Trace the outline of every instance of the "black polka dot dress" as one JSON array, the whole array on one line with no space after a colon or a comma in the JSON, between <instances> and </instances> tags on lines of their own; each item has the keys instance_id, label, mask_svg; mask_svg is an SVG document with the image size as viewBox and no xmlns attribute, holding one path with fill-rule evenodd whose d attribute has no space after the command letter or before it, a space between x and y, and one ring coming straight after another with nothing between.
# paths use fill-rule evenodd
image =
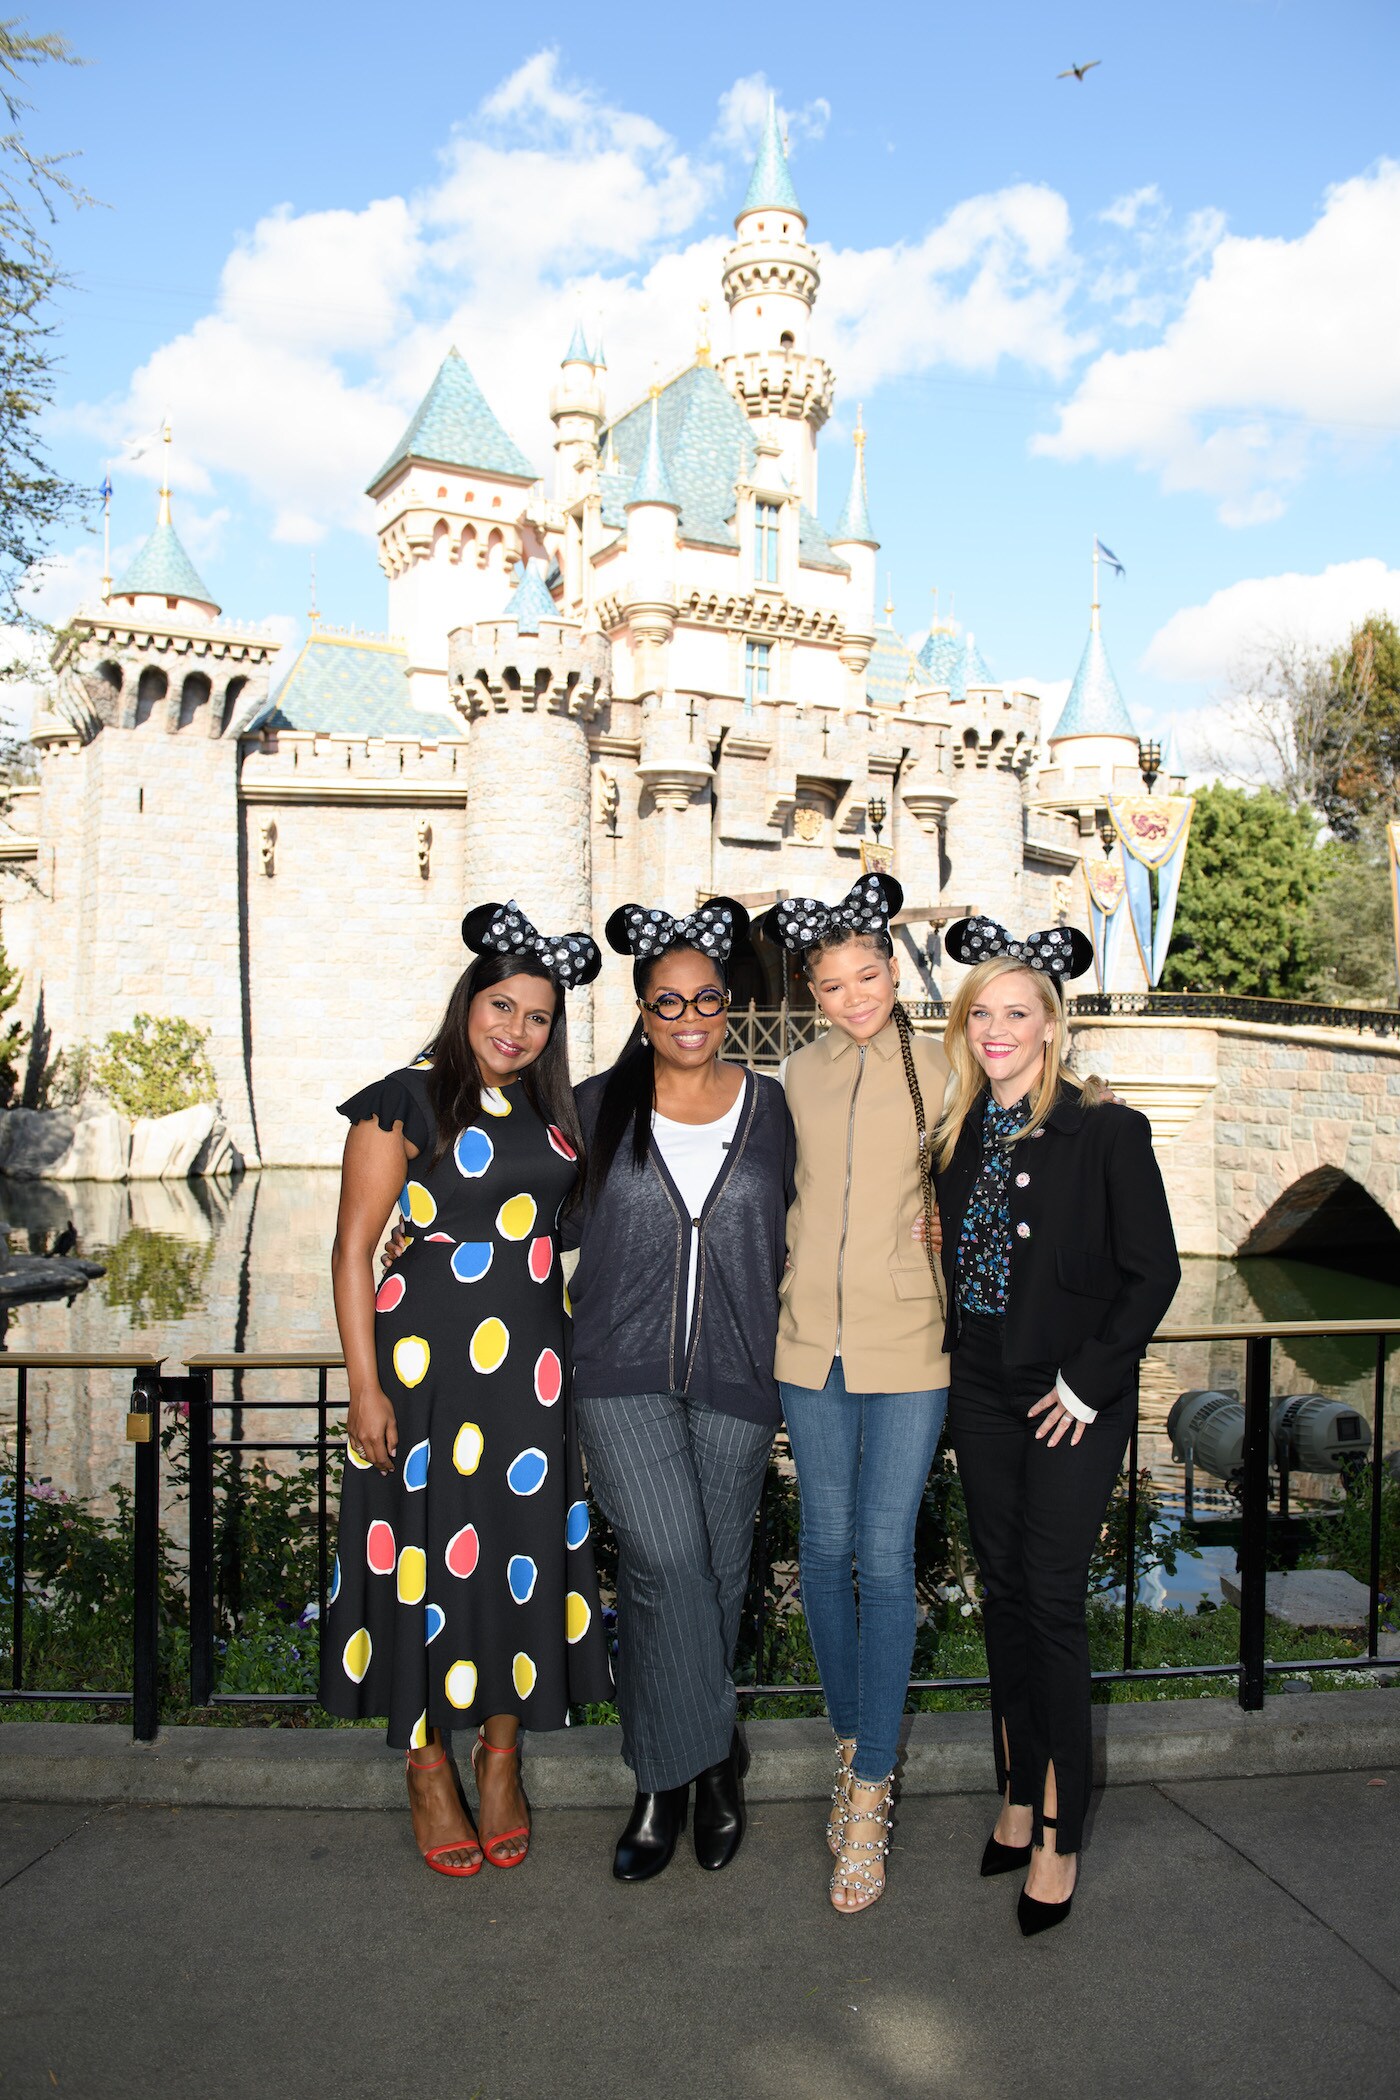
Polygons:
<instances>
[{"instance_id":1,"label":"black polka dot dress","mask_svg":"<svg viewBox=\"0 0 1400 2100\"><path fill-rule=\"evenodd\" d=\"M431 1727L474 1728L490 1714L516 1714L528 1728L558 1728L570 1705L614 1696L589 1537L589 1517L568 1388L567 1297L561 1274L556 1220L578 1172L573 1147L532 1108L521 1083L483 1091L479 1116L431 1167L435 1139L424 1064L394 1073L341 1106L349 1120L399 1124L418 1150L400 1201L410 1245L387 1273L375 1299L379 1379L397 1414L398 1440L395 1472L386 1478L347 1450L341 1493L339 1535L322 1644L321 1701L340 1718L387 1715L389 1744L421 1748Z\"/></svg>"}]
</instances>

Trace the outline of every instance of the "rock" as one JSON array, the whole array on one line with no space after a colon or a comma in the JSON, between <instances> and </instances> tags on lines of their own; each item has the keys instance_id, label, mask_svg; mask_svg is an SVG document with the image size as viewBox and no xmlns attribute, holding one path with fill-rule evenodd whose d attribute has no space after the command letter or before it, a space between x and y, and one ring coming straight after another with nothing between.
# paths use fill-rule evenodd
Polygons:
<instances>
[{"instance_id":1,"label":"rock","mask_svg":"<svg viewBox=\"0 0 1400 2100\"><path fill-rule=\"evenodd\" d=\"M1369 1594L1367 1587L1343 1571L1327 1569L1269 1573L1266 1577L1266 1612L1272 1617L1300 1630L1339 1630L1364 1632L1368 1624ZM1226 1601L1237 1606L1242 1602L1238 1576L1219 1577Z\"/></svg>"},{"instance_id":2,"label":"rock","mask_svg":"<svg viewBox=\"0 0 1400 2100\"><path fill-rule=\"evenodd\" d=\"M229 1177L242 1172L244 1164L242 1156L234 1144L228 1127L221 1114L216 1111L215 1122L208 1138L197 1155L189 1171L193 1178Z\"/></svg>"},{"instance_id":3,"label":"rock","mask_svg":"<svg viewBox=\"0 0 1400 2100\"><path fill-rule=\"evenodd\" d=\"M13 1108L0 1117L0 1171L15 1181L49 1179L53 1165L67 1154L73 1139L75 1124L70 1116L60 1111Z\"/></svg>"},{"instance_id":4,"label":"rock","mask_svg":"<svg viewBox=\"0 0 1400 2100\"><path fill-rule=\"evenodd\" d=\"M217 1131L224 1129L223 1120L215 1103L205 1103L159 1118L141 1118L133 1125L129 1175L132 1180L184 1180L197 1170L196 1162L207 1153Z\"/></svg>"},{"instance_id":5,"label":"rock","mask_svg":"<svg viewBox=\"0 0 1400 2100\"><path fill-rule=\"evenodd\" d=\"M1378 1634L1377 1654L1386 1658L1400 1658L1400 1632L1383 1627Z\"/></svg>"},{"instance_id":6,"label":"rock","mask_svg":"<svg viewBox=\"0 0 1400 2100\"><path fill-rule=\"evenodd\" d=\"M101 1265L70 1257L12 1256L0 1272L0 1304L22 1303L69 1297L86 1288L90 1281L107 1273Z\"/></svg>"},{"instance_id":7,"label":"rock","mask_svg":"<svg viewBox=\"0 0 1400 2100\"><path fill-rule=\"evenodd\" d=\"M46 1179L59 1182L88 1181L116 1182L125 1179L130 1145L130 1125L114 1107L102 1105L81 1116L75 1125L69 1150L47 1170Z\"/></svg>"}]
</instances>

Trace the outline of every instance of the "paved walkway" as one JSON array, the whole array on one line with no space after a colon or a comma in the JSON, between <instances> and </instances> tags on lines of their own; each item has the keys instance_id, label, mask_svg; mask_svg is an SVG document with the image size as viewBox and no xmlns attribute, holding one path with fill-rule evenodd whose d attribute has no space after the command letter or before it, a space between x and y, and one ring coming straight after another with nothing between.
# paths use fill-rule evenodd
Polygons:
<instances>
[{"instance_id":1,"label":"paved walkway","mask_svg":"<svg viewBox=\"0 0 1400 2100\"><path fill-rule=\"evenodd\" d=\"M975 1873L990 1807L968 1796L911 1799L901 1808L889 1894L868 1917L843 1920L826 1906L820 1806L806 1802L758 1806L741 1858L724 1876L704 1876L686 1852L657 1883L623 1889L608 1876L614 1811L542 1811L526 1868L451 1884L416 1864L404 1817L379 1813L0 1804L0 2095L85 2100L400 2100L713 2100L1215 2100L1389 2100L1400 2084L1400 1771L1115 1788L1101 1797L1078 1906L1068 1927L1029 1944L1014 1929L1015 1876L983 1884Z\"/></svg>"}]
</instances>

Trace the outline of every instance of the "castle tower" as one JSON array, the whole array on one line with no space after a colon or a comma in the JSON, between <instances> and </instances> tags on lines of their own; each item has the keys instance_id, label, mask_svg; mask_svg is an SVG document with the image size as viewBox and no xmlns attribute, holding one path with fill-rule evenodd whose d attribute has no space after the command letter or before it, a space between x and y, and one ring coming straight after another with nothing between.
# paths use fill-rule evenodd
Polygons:
<instances>
[{"instance_id":1,"label":"castle tower","mask_svg":"<svg viewBox=\"0 0 1400 2100\"><path fill-rule=\"evenodd\" d=\"M625 505L627 568L621 602L628 629L627 642L632 654L634 696L662 693L667 687L666 659L676 617L676 538L680 507L661 451L658 422L658 389L652 390L647 446Z\"/></svg>"},{"instance_id":2,"label":"castle tower","mask_svg":"<svg viewBox=\"0 0 1400 2100\"><path fill-rule=\"evenodd\" d=\"M103 603L80 610L60 636L51 659L56 684L31 733L41 753L40 861L34 932L40 979L29 987L57 1047L97 1041L141 1012L186 1019L207 1030L222 1105L239 1152L252 1164L260 1157L250 1095L248 1028L239 925L245 873L238 789L239 731L264 708L276 643L255 631L216 621L219 608L173 529L167 473L162 487L156 529Z\"/></svg>"},{"instance_id":3,"label":"castle tower","mask_svg":"<svg viewBox=\"0 0 1400 2100\"><path fill-rule=\"evenodd\" d=\"M970 631L949 666L946 702L939 687L936 711L949 721L954 799L946 815L946 894L973 910L988 912L1018 934L1025 929L1023 849L1026 778L1035 760L1039 728L1039 703L1030 695L1007 690L995 684Z\"/></svg>"},{"instance_id":4,"label":"castle tower","mask_svg":"<svg viewBox=\"0 0 1400 2100\"><path fill-rule=\"evenodd\" d=\"M563 583L563 604L568 609L584 606L586 554L596 541L600 509L598 497L598 440L605 418L602 350L590 351L580 322L576 324L550 399L549 414L555 428L554 502L563 517L564 533L558 556Z\"/></svg>"},{"instance_id":5,"label":"castle tower","mask_svg":"<svg viewBox=\"0 0 1400 2100\"><path fill-rule=\"evenodd\" d=\"M828 365L808 350L810 320L820 281L817 256L806 240L807 223L794 189L772 96L749 188L735 221L736 240L724 259L721 281L731 316L731 353L718 363L719 374L753 421L773 419L789 484L812 511L817 507L817 437L830 412L835 380Z\"/></svg>"},{"instance_id":6,"label":"castle tower","mask_svg":"<svg viewBox=\"0 0 1400 2100\"><path fill-rule=\"evenodd\" d=\"M587 726L605 706L610 694L609 644L562 615L545 585L543 562L530 562L500 613L454 630L447 645L452 702L469 725L465 890L467 904L515 896L541 931L562 932L593 927L590 826L591 790ZM570 994L570 1041L576 1072L587 1073L592 1061L591 993Z\"/></svg>"},{"instance_id":7,"label":"castle tower","mask_svg":"<svg viewBox=\"0 0 1400 2100\"><path fill-rule=\"evenodd\" d=\"M1033 795L1036 803L1077 815L1081 836L1091 839L1107 816L1108 796L1142 793L1138 737L1107 653L1100 628L1100 609L1095 592L1089 633L1071 689L1048 741L1048 764L1040 770Z\"/></svg>"},{"instance_id":8,"label":"castle tower","mask_svg":"<svg viewBox=\"0 0 1400 2100\"><path fill-rule=\"evenodd\" d=\"M874 644L875 626L876 560L880 544L874 537L869 516L864 451L866 438L859 412L853 437L854 455L851 483L839 522L829 542L850 568L850 591L840 658L850 676L850 706L861 706L865 700L865 674Z\"/></svg>"},{"instance_id":9,"label":"castle tower","mask_svg":"<svg viewBox=\"0 0 1400 2100\"><path fill-rule=\"evenodd\" d=\"M452 347L405 432L366 490L375 500L381 566L389 580L389 630L407 644L410 702L432 716L450 716L447 637L452 630L481 618L502 602L516 562L544 553L543 546L525 514L537 471L497 419L463 357Z\"/></svg>"}]
</instances>

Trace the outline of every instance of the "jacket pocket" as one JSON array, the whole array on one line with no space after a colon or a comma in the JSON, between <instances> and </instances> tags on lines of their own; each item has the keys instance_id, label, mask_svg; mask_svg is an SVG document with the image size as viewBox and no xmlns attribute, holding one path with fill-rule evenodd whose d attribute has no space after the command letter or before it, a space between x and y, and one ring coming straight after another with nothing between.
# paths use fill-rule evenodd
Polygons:
<instances>
[{"instance_id":1,"label":"jacket pocket","mask_svg":"<svg viewBox=\"0 0 1400 2100\"><path fill-rule=\"evenodd\" d=\"M1106 1300L1116 1296L1122 1285L1121 1273L1111 1258L1079 1249L1060 1247L1056 1253L1056 1267L1059 1282L1063 1288L1076 1293Z\"/></svg>"},{"instance_id":2,"label":"jacket pocket","mask_svg":"<svg viewBox=\"0 0 1400 2100\"><path fill-rule=\"evenodd\" d=\"M936 1295L934 1277L926 1261L921 1261L917 1267L906 1267L894 1268L890 1271L896 1297L902 1300L913 1299L933 1299Z\"/></svg>"}]
</instances>

